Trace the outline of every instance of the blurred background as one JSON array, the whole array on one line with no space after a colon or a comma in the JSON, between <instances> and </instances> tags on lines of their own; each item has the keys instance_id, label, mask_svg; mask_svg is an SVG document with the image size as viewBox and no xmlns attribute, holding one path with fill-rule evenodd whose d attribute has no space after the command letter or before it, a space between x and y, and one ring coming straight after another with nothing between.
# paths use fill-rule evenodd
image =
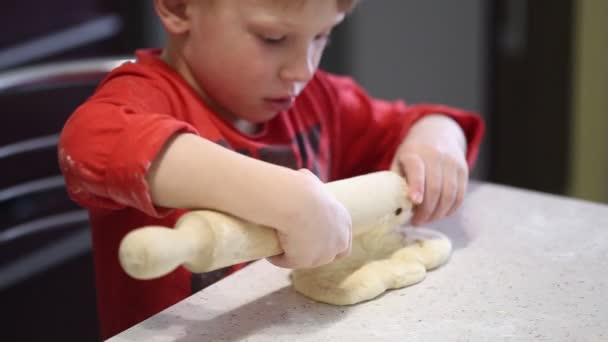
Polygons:
<instances>
[{"instance_id":1,"label":"blurred background","mask_svg":"<svg viewBox=\"0 0 608 342\"><path fill-rule=\"evenodd\" d=\"M390 99L405 99L408 103L435 102L479 112L486 119L487 131L473 179L598 202L608 203L608 7L608 0L456 0L364 0L351 16L336 30L321 66L332 72L352 75L375 96ZM3 167L0 188L0 314L3 341L53 340L90 341L98 340L90 243L85 213L65 197L55 159L57 134L69 113L92 92L101 74L113 64L101 64L100 58L130 58L135 48L163 46L164 37L149 0L120 1L116 0L9 0L12 4L4 7L0 24L0 162ZM58 77L47 76L59 69Z\"/></svg>"}]
</instances>

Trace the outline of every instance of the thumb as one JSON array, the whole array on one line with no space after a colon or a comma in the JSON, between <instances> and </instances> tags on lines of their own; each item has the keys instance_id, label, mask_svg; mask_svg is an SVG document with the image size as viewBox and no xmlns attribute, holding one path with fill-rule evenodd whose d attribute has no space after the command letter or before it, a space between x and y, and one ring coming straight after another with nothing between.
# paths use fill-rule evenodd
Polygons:
<instances>
[{"instance_id":1,"label":"thumb","mask_svg":"<svg viewBox=\"0 0 608 342\"><path fill-rule=\"evenodd\" d=\"M409 192L409 197L415 205L422 203L424 197L425 181L425 166L421 156L414 154L407 154L400 159L401 169L408 184Z\"/></svg>"},{"instance_id":2,"label":"thumb","mask_svg":"<svg viewBox=\"0 0 608 342\"><path fill-rule=\"evenodd\" d=\"M290 261L286 256L284 253L281 254L269 257L267 259L270 263L278 267L285 268L293 268L289 266L291 265Z\"/></svg>"},{"instance_id":3,"label":"thumb","mask_svg":"<svg viewBox=\"0 0 608 342\"><path fill-rule=\"evenodd\" d=\"M279 254L266 258L270 263L278 267L285 268L293 268L294 263L293 261L293 257L288 256L287 253L283 252L284 253ZM284 252L287 238L287 236L283 233L276 230L277 238Z\"/></svg>"}]
</instances>

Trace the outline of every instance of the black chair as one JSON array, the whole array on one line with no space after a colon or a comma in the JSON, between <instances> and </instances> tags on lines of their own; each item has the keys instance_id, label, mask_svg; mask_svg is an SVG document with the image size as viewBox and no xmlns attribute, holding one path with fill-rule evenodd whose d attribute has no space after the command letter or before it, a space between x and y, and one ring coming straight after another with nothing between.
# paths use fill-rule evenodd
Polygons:
<instances>
[{"instance_id":1,"label":"black chair","mask_svg":"<svg viewBox=\"0 0 608 342\"><path fill-rule=\"evenodd\" d=\"M95 298L94 278L87 212L71 201L67 195L57 161L57 144L60 131L70 113L92 93L100 80L113 68L124 62L126 58L102 58L31 66L0 73L0 305L1 339L5 341L47 340L52 341L93 341L99 339Z\"/></svg>"}]
</instances>

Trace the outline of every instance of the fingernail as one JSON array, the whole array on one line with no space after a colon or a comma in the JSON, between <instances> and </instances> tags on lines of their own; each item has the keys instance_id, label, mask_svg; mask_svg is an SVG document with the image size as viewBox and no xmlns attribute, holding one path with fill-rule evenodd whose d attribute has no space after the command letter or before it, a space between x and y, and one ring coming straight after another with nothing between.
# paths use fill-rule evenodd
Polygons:
<instances>
[{"instance_id":1,"label":"fingernail","mask_svg":"<svg viewBox=\"0 0 608 342\"><path fill-rule=\"evenodd\" d=\"M416 204L420 204L422 201L422 194L419 192L414 192L412 195L412 201Z\"/></svg>"}]
</instances>

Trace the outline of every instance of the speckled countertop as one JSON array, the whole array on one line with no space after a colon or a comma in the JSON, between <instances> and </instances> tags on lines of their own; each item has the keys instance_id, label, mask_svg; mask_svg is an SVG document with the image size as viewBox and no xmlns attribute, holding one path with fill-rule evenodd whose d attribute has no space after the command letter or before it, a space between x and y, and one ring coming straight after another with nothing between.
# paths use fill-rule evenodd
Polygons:
<instances>
[{"instance_id":1,"label":"speckled countertop","mask_svg":"<svg viewBox=\"0 0 608 342\"><path fill-rule=\"evenodd\" d=\"M608 206L484 183L472 183L464 205L457 215L429 226L447 234L452 240L455 249L451 259L443 268L430 272L422 283L388 293L373 301L349 307L337 307L313 302L295 293L289 286L288 271L274 267L265 261L260 261L164 311L115 337L110 341L290 341L564 341L608 341Z\"/></svg>"}]
</instances>

